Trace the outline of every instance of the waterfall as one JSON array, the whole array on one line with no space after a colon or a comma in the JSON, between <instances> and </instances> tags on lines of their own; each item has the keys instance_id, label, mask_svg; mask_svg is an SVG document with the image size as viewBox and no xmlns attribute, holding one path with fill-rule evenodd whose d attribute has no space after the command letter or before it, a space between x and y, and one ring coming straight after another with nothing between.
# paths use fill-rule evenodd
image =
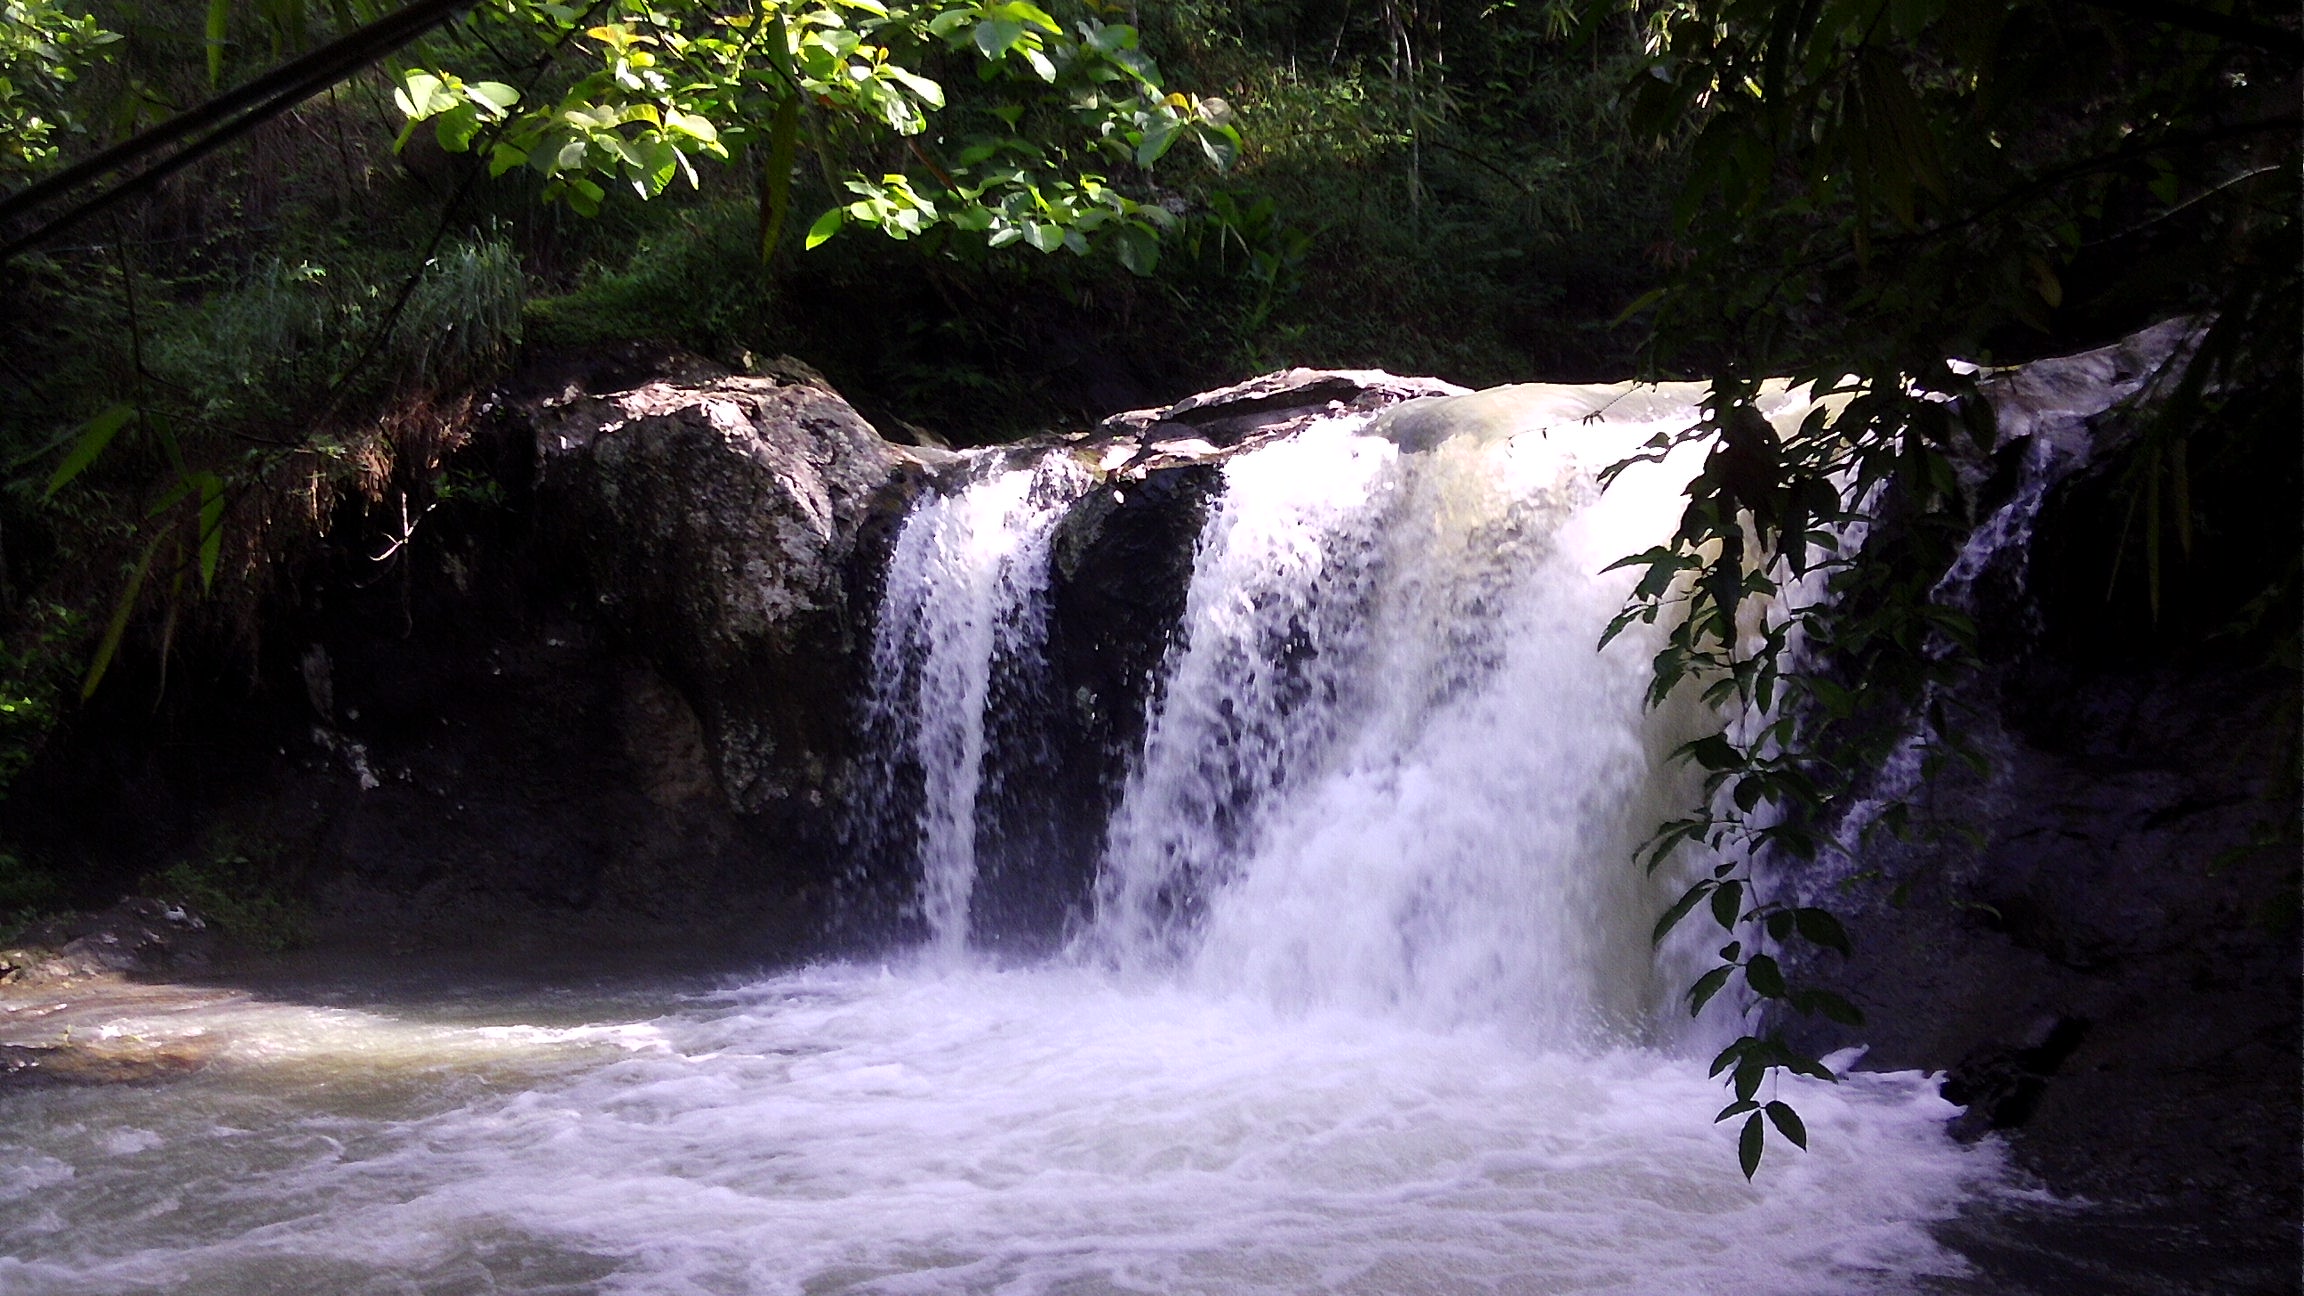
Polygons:
<instances>
[{"instance_id":1,"label":"waterfall","mask_svg":"<svg viewBox=\"0 0 2304 1296\"><path fill-rule=\"evenodd\" d=\"M1162 979L1293 1009L1344 1008L1438 1026L1490 1022L1557 1044L1652 1039L1683 976L1672 950L1660 962L1647 937L1676 880L1644 878L1631 862L1639 841L1692 794L1689 774L1662 759L1705 720L1685 701L1655 712L1642 705L1654 640L1636 632L1594 649L1633 578L1604 568L1669 532L1702 446L1633 468L1602 493L1597 472L1698 417L1694 387L1517 387L1320 420L1287 439L1231 457L1194 553L1189 594L1135 755L1108 825L1092 917L1071 943L1074 957L1137 978ZM874 655L877 699L910 708L905 755L921 769L918 902L936 949L949 955L966 944L986 762L985 716L996 671L1030 669L1042 632L1051 533L1081 481L1068 453L1053 452L1041 468L992 471L915 509L897 543ZM1771 417L1797 420L1808 404L1779 389L1768 396Z\"/></svg>"},{"instance_id":2,"label":"waterfall","mask_svg":"<svg viewBox=\"0 0 2304 1296\"><path fill-rule=\"evenodd\" d=\"M1604 495L1595 474L1656 435L1685 429L1698 414L1690 389L1526 387L1408 405L1375 426L1340 420L1228 463L1225 493L1200 542L1185 622L1144 750L1113 821L1089 950L1120 967L1170 967L1196 988L1297 1008L1337 1007L1443 1026L1491 1022L1554 1044L1652 1038L1680 978L1674 954L1660 971L1648 935L1672 879L1645 880L1631 862L1637 843L1692 793L1687 776L1661 759L1702 721L1685 703L1652 713L1642 705L1654 643L1636 633L1596 652L1601 630L1629 593L1630 577L1602 569L1669 531L1698 449L1630 471ZM1776 392L1775 414L1797 419L1806 405Z\"/></svg>"},{"instance_id":3,"label":"waterfall","mask_svg":"<svg viewBox=\"0 0 2304 1296\"><path fill-rule=\"evenodd\" d=\"M1364 416L1337 420L1227 464L1226 486L1198 546L1181 634L1184 648L1172 658L1146 743L1110 825L1093 942L1103 956L1130 967L1165 966L1181 956L1222 869L1246 848L1267 806L1322 757L1354 681L1350 668L1364 646L1362 627L1397 452L1387 441L1363 435Z\"/></svg>"},{"instance_id":4,"label":"waterfall","mask_svg":"<svg viewBox=\"0 0 2304 1296\"><path fill-rule=\"evenodd\" d=\"M1702 445L1628 471L1600 492L1594 471L1695 417L1692 389L1521 387L1332 419L1226 459L1205 510L1156 679L1111 801L1091 902L1058 958L1003 961L998 862L1072 781L1044 777L1089 728L1035 752L1029 730L1081 723L1063 671L1085 642L1054 570L1078 558L1113 501L1067 451L968 457L898 527L871 646L868 715L881 755L858 809L884 831L872 865L910 880L919 955L788 969L748 981L423 997L405 1010L328 989L146 1011L111 1024L140 1038L202 1042L216 1060L194 1081L18 1093L0 1125L0 1290L48 1296L260 1291L903 1293L1203 1292L1281 1294L1583 1292L1806 1296L1960 1290L1973 1273L1929 1231L1996 1190L1999 1153L1945 1137L1954 1110L1918 1072L1779 1082L1817 1137L1744 1178L1697 1025L1673 1003L1691 952L1647 939L1675 879L1643 877L1632 844L1695 790L1665 755L1707 716L1642 706L1653 644L1640 630L1594 650L1631 577L1601 569L1667 534Z\"/></svg>"},{"instance_id":5,"label":"waterfall","mask_svg":"<svg viewBox=\"0 0 2304 1296\"><path fill-rule=\"evenodd\" d=\"M920 783L913 849L918 873L918 904L934 949L949 959L960 955L970 936L970 900L976 883L980 800L987 791L987 712L995 705L997 673L1030 666L1043 634L1050 539L1066 508L1087 484L1086 474L1067 457L1056 454L1028 468L993 466L949 494L929 496L909 513L900 531L886 570L886 590L873 640L868 710L874 729L893 739L878 786L891 788L898 764L915 770Z\"/></svg>"}]
</instances>

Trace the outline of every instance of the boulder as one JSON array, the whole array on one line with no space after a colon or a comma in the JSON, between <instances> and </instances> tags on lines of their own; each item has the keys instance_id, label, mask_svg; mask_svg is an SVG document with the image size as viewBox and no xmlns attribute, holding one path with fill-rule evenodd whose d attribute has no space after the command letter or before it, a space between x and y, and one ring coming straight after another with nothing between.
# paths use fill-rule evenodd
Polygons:
<instances>
[{"instance_id":1,"label":"boulder","mask_svg":"<svg viewBox=\"0 0 2304 1296\"><path fill-rule=\"evenodd\" d=\"M529 406L546 523L585 565L603 617L676 685L702 721L711 770L729 805L743 815L820 805L850 741L849 700L857 696L855 656L869 609L858 588L870 539L892 526L930 471L922 454L887 442L838 395L802 370L766 377L720 376L692 382L651 381L610 394L562 393Z\"/></svg>"}]
</instances>

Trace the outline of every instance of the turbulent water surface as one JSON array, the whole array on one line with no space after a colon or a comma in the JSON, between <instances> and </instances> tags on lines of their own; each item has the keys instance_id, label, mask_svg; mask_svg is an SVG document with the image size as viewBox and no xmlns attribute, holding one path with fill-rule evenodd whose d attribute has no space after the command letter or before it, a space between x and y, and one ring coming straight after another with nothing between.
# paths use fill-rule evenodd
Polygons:
<instances>
[{"instance_id":1,"label":"turbulent water surface","mask_svg":"<svg viewBox=\"0 0 2304 1296\"><path fill-rule=\"evenodd\" d=\"M1340 1012L1297 1013L1176 988L1129 989L1083 971L835 967L658 999L501 998L396 1012L256 1002L203 1011L195 1028L229 1031L238 1042L204 1074L159 1088L47 1090L8 1098L0 1157L0 1290L29 1293L786 1292L1830 1292L1906 1290L1918 1275L1959 1269L1921 1227L1950 1213L1987 1165L1941 1137L1947 1108L1918 1076L1871 1077L1801 1092L1816 1151L1773 1159L1756 1186L1740 1179L1729 1139L1707 1121L1720 1093L1689 1061L1638 1049L1566 1052L1524 1048L1490 1030L1431 1031Z\"/></svg>"},{"instance_id":2,"label":"turbulent water surface","mask_svg":"<svg viewBox=\"0 0 2304 1296\"><path fill-rule=\"evenodd\" d=\"M1593 469L1690 416L1686 393L1579 388L1490 392L1374 426L1347 418L1231 461L1196 554L1189 598L1086 912L1053 962L1004 968L972 952L969 907L978 809L1002 785L984 729L997 675L1030 667L1053 526L1088 483L1069 467L986 471L916 510L898 541L875 659L875 718L922 808L908 857L926 949L745 981L593 994L493 994L334 1006L307 992L113 1020L115 1032L208 1033L230 1042L201 1074L153 1088L27 1091L0 1102L0 1292L1903 1293L1959 1280L1966 1266L1930 1230L2000 1184L1998 1154L1945 1138L1950 1109L1917 1074L1788 1083L1813 1150L1777 1149L1747 1184L1703 1062L1730 1025L1675 1010L1689 952L1649 950L1648 930L1673 885L1629 866L1632 844L1689 789L1661 759L1697 717L1642 709L1648 644L1592 648L1625 583L1600 569L1668 529L1687 460L1636 470L1603 495Z\"/></svg>"}]
</instances>

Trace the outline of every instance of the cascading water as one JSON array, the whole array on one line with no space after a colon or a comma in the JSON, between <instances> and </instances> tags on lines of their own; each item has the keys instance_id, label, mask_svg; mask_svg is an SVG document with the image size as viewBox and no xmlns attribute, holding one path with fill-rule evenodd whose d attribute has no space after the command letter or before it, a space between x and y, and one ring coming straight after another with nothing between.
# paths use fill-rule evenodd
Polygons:
<instances>
[{"instance_id":1,"label":"cascading water","mask_svg":"<svg viewBox=\"0 0 2304 1296\"><path fill-rule=\"evenodd\" d=\"M1067 457L1053 456L1032 467L1000 469L972 480L954 493L927 498L907 517L889 561L883 605L873 641L869 706L873 727L900 749L890 760L916 769L921 783L916 843L920 909L935 949L950 959L967 946L977 865L978 803L985 789L988 723L996 672L1028 665L1042 638L1050 537L1066 508L1088 484L1087 474ZM891 772L879 780L884 788L895 781Z\"/></svg>"},{"instance_id":2,"label":"cascading water","mask_svg":"<svg viewBox=\"0 0 2304 1296\"><path fill-rule=\"evenodd\" d=\"M1909 1293L1962 1268L1926 1231L1995 1179L1996 1156L1943 1137L1950 1109L1917 1074L1784 1083L1812 1132L1812 1152L1775 1154L1749 1185L1712 1113L1722 1101L1647 941L1660 898L1630 861L1632 843L1687 790L1661 760L1694 717L1642 710L1648 656L1634 638L1592 650L1627 578L1598 571L1662 534L1695 455L1632 470L1600 494L1591 471L1692 414L1685 391L1514 389L1325 424L1230 460L1196 552L1187 604L1109 833L1093 914L1062 959L1006 970L966 957L981 819L999 777L985 717L1036 656L1052 534L1084 480L1061 454L1034 469L993 466L918 506L899 536L873 654L881 725L919 790L911 843L929 949L882 966L835 965L700 993L551 1006L545 1030L532 1003L450 1006L397 1024L374 1013L274 1007L231 1066L150 1092L25 1094L0 1133L0 1290L40 1293L335 1291L694 1293Z\"/></svg>"},{"instance_id":3,"label":"cascading water","mask_svg":"<svg viewBox=\"0 0 2304 1296\"><path fill-rule=\"evenodd\" d=\"M1645 934L1662 902L1623 861L1681 787L1657 766L1686 717L1643 714L1646 655L1632 642L1595 654L1596 632L1622 600L1623 581L1593 575L1632 547L1662 501L1638 475L1602 500L1591 473L1661 427L1649 418L1585 428L1570 411L1466 397L1493 425L1410 452L1343 420L1230 463L1225 494L1202 541L1182 638L1144 754L1114 820L1092 949L1125 966L1189 960L1186 977L1204 990L1247 993L1279 1005L1340 1005L1440 1025L1498 1022L1559 1043L1606 1026L1638 1035L1660 993Z\"/></svg>"}]
</instances>

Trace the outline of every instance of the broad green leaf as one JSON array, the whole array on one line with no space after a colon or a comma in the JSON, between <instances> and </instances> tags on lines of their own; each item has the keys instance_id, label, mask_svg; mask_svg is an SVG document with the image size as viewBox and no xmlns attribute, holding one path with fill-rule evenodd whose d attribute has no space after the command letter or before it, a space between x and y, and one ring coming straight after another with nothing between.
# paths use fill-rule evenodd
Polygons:
<instances>
[{"instance_id":1,"label":"broad green leaf","mask_svg":"<svg viewBox=\"0 0 2304 1296\"><path fill-rule=\"evenodd\" d=\"M1181 126L1174 119L1164 118L1145 130L1134 151L1134 157L1138 166L1150 167L1167 152L1172 145Z\"/></svg>"},{"instance_id":2,"label":"broad green leaf","mask_svg":"<svg viewBox=\"0 0 2304 1296\"><path fill-rule=\"evenodd\" d=\"M932 109L941 109L946 105L942 87L931 79L889 64L884 70L886 75L895 80Z\"/></svg>"},{"instance_id":3,"label":"broad green leaf","mask_svg":"<svg viewBox=\"0 0 2304 1296\"><path fill-rule=\"evenodd\" d=\"M663 114L663 124L669 129L678 131L696 139L708 142L716 142L719 138L719 132L713 123L703 116L676 109L667 109Z\"/></svg>"},{"instance_id":4,"label":"broad green leaf","mask_svg":"<svg viewBox=\"0 0 2304 1296\"><path fill-rule=\"evenodd\" d=\"M1706 1005L1727 983L1733 969L1722 965L1706 973L1691 987L1689 993L1691 1018L1700 1015Z\"/></svg>"},{"instance_id":5,"label":"broad green leaf","mask_svg":"<svg viewBox=\"0 0 2304 1296\"><path fill-rule=\"evenodd\" d=\"M64 460L50 478L43 493L43 498L52 497L98 458L121 428L136 414L134 408L126 404L116 404L99 413L85 424Z\"/></svg>"},{"instance_id":6,"label":"broad green leaf","mask_svg":"<svg viewBox=\"0 0 2304 1296\"><path fill-rule=\"evenodd\" d=\"M1763 1155L1765 1135L1762 1115L1755 1111L1747 1120L1739 1136L1739 1162L1743 1172L1748 1181L1754 1178Z\"/></svg>"},{"instance_id":7,"label":"broad green leaf","mask_svg":"<svg viewBox=\"0 0 2304 1296\"><path fill-rule=\"evenodd\" d=\"M1652 932L1652 943L1659 944L1714 888L1716 884L1707 880L1691 885L1658 921Z\"/></svg>"},{"instance_id":8,"label":"broad green leaf","mask_svg":"<svg viewBox=\"0 0 2304 1296\"><path fill-rule=\"evenodd\" d=\"M1116 252L1124 267L1138 276L1148 276L1154 273L1158 263L1160 249L1158 235L1151 230L1134 224L1122 225L1114 238Z\"/></svg>"},{"instance_id":9,"label":"broad green leaf","mask_svg":"<svg viewBox=\"0 0 2304 1296\"><path fill-rule=\"evenodd\" d=\"M1851 942L1839 919L1825 909L1804 907L1792 911L1796 926L1802 937L1814 944L1846 955L1852 952Z\"/></svg>"},{"instance_id":10,"label":"broad green leaf","mask_svg":"<svg viewBox=\"0 0 2304 1296\"><path fill-rule=\"evenodd\" d=\"M836 207L822 214L812 225L806 235L805 248L812 250L831 238L843 227L846 217L843 209Z\"/></svg>"},{"instance_id":11,"label":"broad green leaf","mask_svg":"<svg viewBox=\"0 0 2304 1296\"><path fill-rule=\"evenodd\" d=\"M1003 57L1023 37L1024 27L1020 22L1004 19L992 19L977 23L973 35L974 43L985 59L995 61Z\"/></svg>"},{"instance_id":12,"label":"broad green leaf","mask_svg":"<svg viewBox=\"0 0 2304 1296\"><path fill-rule=\"evenodd\" d=\"M212 590L220 553L225 500L222 481L213 473L202 472L195 475L201 499L198 515L198 566L203 592Z\"/></svg>"},{"instance_id":13,"label":"broad green leaf","mask_svg":"<svg viewBox=\"0 0 2304 1296\"><path fill-rule=\"evenodd\" d=\"M1804 1125L1794 1108L1781 1101L1769 1101L1763 1109L1770 1120L1788 1141L1805 1150L1807 1146L1807 1138Z\"/></svg>"},{"instance_id":14,"label":"broad green leaf","mask_svg":"<svg viewBox=\"0 0 2304 1296\"><path fill-rule=\"evenodd\" d=\"M485 81L464 84L463 92L477 103L483 103L499 110L508 110L516 104L520 97L518 89L500 82Z\"/></svg>"},{"instance_id":15,"label":"broad green leaf","mask_svg":"<svg viewBox=\"0 0 2304 1296\"><path fill-rule=\"evenodd\" d=\"M1008 0L1004 3L988 7L987 12L1008 20L1037 27L1051 35L1062 35L1063 29L1047 12L1025 0Z\"/></svg>"}]
</instances>

